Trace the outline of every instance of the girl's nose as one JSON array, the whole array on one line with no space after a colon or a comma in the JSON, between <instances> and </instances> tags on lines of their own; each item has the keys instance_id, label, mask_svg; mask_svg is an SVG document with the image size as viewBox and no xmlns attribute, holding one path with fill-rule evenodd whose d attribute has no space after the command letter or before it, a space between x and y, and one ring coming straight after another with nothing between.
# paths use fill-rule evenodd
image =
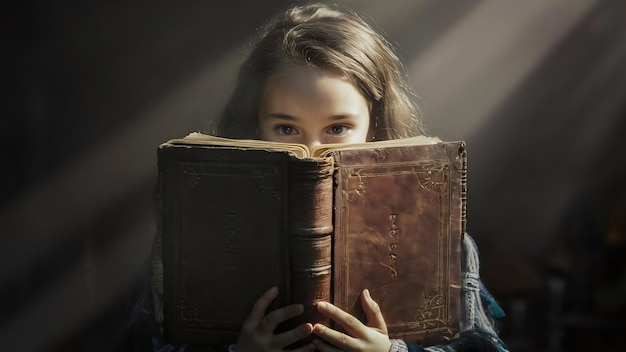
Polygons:
<instances>
[{"instance_id":1,"label":"girl's nose","mask_svg":"<svg viewBox=\"0 0 626 352\"><path fill-rule=\"evenodd\" d=\"M321 139L319 136L315 135L313 136L307 136L305 139L304 144L306 144L309 149L312 149L314 147L322 144Z\"/></svg>"}]
</instances>

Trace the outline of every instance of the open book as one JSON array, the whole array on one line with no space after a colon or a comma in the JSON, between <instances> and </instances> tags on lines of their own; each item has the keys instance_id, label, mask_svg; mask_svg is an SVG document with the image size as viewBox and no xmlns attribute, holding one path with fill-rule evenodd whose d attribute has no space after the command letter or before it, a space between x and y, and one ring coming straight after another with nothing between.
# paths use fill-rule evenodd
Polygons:
<instances>
[{"instance_id":1,"label":"open book","mask_svg":"<svg viewBox=\"0 0 626 352\"><path fill-rule=\"evenodd\" d=\"M391 337L427 344L453 337L459 330L461 271L461 241L465 229L466 151L464 142L442 142L436 138L422 137L358 144L320 146L309 152L306 146L253 140L232 140L193 133L184 138L171 140L159 146L160 230L164 270L164 324L166 337L173 342L223 344L234 343L242 325L254 302L270 287L277 286L280 294L268 311L293 303L305 304L305 313L279 328L286 329L304 322L333 324L317 314L314 304L323 299L364 320L359 295L366 287L381 307Z\"/></svg>"}]
</instances>

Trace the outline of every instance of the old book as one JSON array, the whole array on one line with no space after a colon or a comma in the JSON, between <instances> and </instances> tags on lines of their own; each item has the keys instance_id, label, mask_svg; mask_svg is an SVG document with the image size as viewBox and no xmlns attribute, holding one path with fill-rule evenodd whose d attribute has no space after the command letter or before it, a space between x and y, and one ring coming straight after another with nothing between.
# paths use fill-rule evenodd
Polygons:
<instances>
[{"instance_id":1,"label":"old book","mask_svg":"<svg viewBox=\"0 0 626 352\"><path fill-rule=\"evenodd\" d=\"M171 140L159 146L160 230L163 246L165 335L172 342L220 344L234 343L244 320L257 298L271 286L279 287L279 296L269 310L295 303L304 303L306 313L279 328L286 329L304 322L333 324L316 313L314 303L327 300L364 321L359 295L366 287L381 307L391 337L426 345L453 337L459 329L461 275L460 270L461 241L465 228L466 151L464 142L442 142L435 138L423 137L349 145L324 145L310 151L304 146L258 141L231 140L194 133L184 138Z\"/></svg>"}]
</instances>

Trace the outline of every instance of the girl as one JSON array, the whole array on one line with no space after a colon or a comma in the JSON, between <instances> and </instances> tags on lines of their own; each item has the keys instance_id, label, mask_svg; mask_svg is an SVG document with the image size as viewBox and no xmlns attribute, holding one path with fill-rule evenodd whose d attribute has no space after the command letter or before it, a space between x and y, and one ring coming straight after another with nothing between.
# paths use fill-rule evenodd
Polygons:
<instances>
[{"instance_id":1,"label":"girl","mask_svg":"<svg viewBox=\"0 0 626 352\"><path fill-rule=\"evenodd\" d=\"M418 110L414 102L400 61L387 41L354 13L335 9L321 4L292 7L266 25L250 55L241 66L236 87L220 117L212 123L210 133L226 137L302 143L310 147L327 143L352 143L409 137L424 134ZM301 313L302 305L292 305L270 312L265 311L277 294L276 288L271 288L257 300L243 327L236 345L228 347L238 352L255 351L279 351L312 333L315 337L312 343L298 348L297 351L418 351L505 350L494 327L494 316L501 316L501 311L479 281L476 248L470 237L465 235L463 254L463 274L461 334L459 338L437 346L424 347L389 339L382 312L365 289L360 300L369 321L363 323L329 303L318 303L318 310L344 328L345 334L320 324L312 325L307 323L287 332L273 334L278 324ZM160 261L157 254L153 261L152 293L139 302L137 313L131 321L134 329L130 336L136 350L144 341L144 349L169 351L191 349L187 346L172 346L163 340L161 327L162 317L161 300Z\"/></svg>"}]
</instances>

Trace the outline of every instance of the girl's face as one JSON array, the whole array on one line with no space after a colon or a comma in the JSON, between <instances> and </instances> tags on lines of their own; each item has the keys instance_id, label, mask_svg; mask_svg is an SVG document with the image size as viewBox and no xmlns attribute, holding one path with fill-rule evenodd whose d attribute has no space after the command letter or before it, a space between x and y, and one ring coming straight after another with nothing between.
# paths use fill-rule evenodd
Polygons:
<instances>
[{"instance_id":1,"label":"girl's face","mask_svg":"<svg viewBox=\"0 0 626 352\"><path fill-rule=\"evenodd\" d=\"M335 143L357 143L369 141L374 133L370 128L370 110L368 102L365 98L350 81L340 75L317 69L295 69L272 76L265 85L259 110L259 137L263 140L306 144L309 148L322 144Z\"/></svg>"}]
</instances>

